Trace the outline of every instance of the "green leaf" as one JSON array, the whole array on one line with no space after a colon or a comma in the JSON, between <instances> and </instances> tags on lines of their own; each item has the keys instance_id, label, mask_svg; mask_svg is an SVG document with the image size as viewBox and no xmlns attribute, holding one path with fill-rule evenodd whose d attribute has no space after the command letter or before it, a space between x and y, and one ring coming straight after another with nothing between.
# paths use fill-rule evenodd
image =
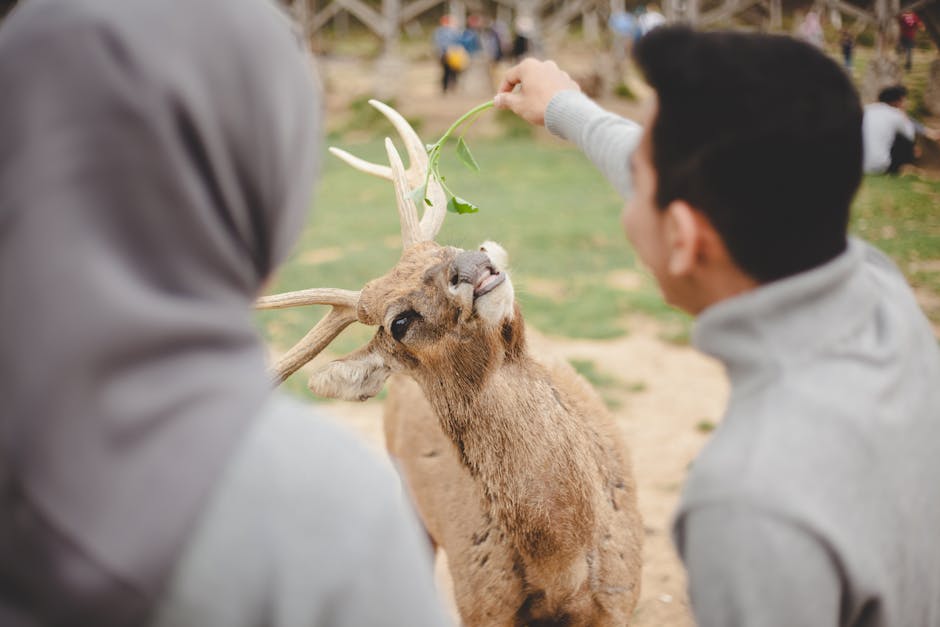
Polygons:
<instances>
[{"instance_id":1,"label":"green leaf","mask_svg":"<svg viewBox=\"0 0 940 627\"><path fill-rule=\"evenodd\" d=\"M447 206L447 210L452 213L462 214L475 213L479 211L479 207L468 201L458 197L454 196L449 199Z\"/></svg>"},{"instance_id":2,"label":"green leaf","mask_svg":"<svg viewBox=\"0 0 940 627\"><path fill-rule=\"evenodd\" d=\"M457 144L457 156L468 168L476 172L480 172L480 167L474 158L468 146L462 137L459 137Z\"/></svg>"}]
</instances>

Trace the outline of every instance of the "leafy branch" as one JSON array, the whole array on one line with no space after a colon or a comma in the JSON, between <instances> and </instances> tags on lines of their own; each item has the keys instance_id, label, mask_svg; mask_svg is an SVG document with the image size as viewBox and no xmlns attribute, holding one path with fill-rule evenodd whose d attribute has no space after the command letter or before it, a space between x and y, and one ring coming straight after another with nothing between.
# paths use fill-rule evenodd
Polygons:
<instances>
[{"instance_id":1,"label":"leafy branch","mask_svg":"<svg viewBox=\"0 0 940 627\"><path fill-rule=\"evenodd\" d=\"M427 197L427 188L432 176L438 181L448 197L447 210L457 214L475 213L479 211L479 207L455 194L447 185L444 177L440 174L439 165L440 157L444 146L455 132L463 126L463 130L457 140L456 154L462 163L472 171L479 172L480 168L473 156L464 138L466 130L482 112L494 106L494 101L489 101L471 109L450 126L436 143L427 146L429 161L427 174L423 185L412 191L412 198L416 201L422 200L429 207L432 203Z\"/></svg>"}]
</instances>

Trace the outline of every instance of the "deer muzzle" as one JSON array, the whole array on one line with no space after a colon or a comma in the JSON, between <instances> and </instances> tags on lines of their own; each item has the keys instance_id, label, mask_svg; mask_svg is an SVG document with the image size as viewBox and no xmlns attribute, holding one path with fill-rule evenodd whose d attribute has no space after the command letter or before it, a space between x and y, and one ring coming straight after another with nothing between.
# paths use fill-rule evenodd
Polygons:
<instances>
[{"instance_id":1,"label":"deer muzzle","mask_svg":"<svg viewBox=\"0 0 940 627\"><path fill-rule=\"evenodd\" d=\"M505 280L505 275L497 270L487 254L480 251L464 251L455 256L451 281L452 285L469 284L473 289L473 299L477 298L491 291Z\"/></svg>"}]
</instances>

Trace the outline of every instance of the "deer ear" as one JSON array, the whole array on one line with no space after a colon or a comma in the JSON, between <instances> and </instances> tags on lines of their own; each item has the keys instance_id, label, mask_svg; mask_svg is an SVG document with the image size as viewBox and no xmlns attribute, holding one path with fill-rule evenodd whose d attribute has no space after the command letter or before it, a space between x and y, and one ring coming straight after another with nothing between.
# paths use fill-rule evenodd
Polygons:
<instances>
[{"instance_id":1,"label":"deer ear","mask_svg":"<svg viewBox=\"0 0 940 627\"><path fill-rule=\"evenodd\" d=\"M381 354L370 344L340 359L331 362L321 367L312 374L308 381L309 389L320 396L351 401L363 401L375 396L382 388L391 371Z\"/></svg>"}]
</instances>

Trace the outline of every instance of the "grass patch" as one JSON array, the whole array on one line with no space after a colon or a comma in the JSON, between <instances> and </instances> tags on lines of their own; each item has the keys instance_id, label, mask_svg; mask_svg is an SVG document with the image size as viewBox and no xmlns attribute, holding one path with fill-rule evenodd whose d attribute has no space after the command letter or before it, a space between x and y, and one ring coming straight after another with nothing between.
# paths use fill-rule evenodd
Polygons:
<instances>
[{"instance_id":1,"label":"grass patch","mask_svg":"<svg viewBox=\"0 0 940 627\"><path fill-rule=\"evenodd\" d=\"M622 315L628 307L626 293L611 289L602 283L586 281L570 281L565 292L565 299L560 302L556 299L523 293L519 293L517 298L528 323L549 334L568 337L601 340L615 338L626 334L626 322Z\"/></svg>"},{"instance_id":2,"label":"grass patch","mask_svg":"<svg viewBox=\"0 0 940 627\"><path fill-rule=\"evenodd\" d=\"M592 384L595 388L608 388L618 384L618 380L614 377L608 374L601 372L594 361L581 359L569 359L568 361L575 370Z\"/></svg>"},{"instance_id":3,"label":"grass patch","mask_svg":"<svg viewBox=\"0 0 940 627\"><path fill-rule=\"evenodd\" d=\"M614 89L614 94L618 97L626 100L635 101L639 100L637 96L629 85L624 82L619 82Z\"/></svg>"},{"instance_id":4,"label":"grass patch","mask_svg":"<svg viewBox=\"0 0 940 627\"><path fill-rule=\"evenodd\" d=\"M905 274L913 287L934 296L940 296L940 211L940 181L926 179L914 175L866 177L853 206L850 231L877 246L894 260ZM936 323L940 323L940 307L935 305L924 309L929 318Z\"/></svg>"},{"instance_id":5,"label":"grass patch","mask_svg":"<svg viewBox=\"0 0 940 627\"><path fill-rule=\"evenodd\" d=\"M696 424L696 430L704 434L711 433L716 427L715 423L708 419L703 419Z\"/></svg>"},{"instance_id":6,"label":"grass patch","mask_svg":"<svg viewBox=\"0 0 940 627\"><path fill-rule=\"evenodd\" d=\"M627 387L627 391L633 394L636 394L644 392L649 388L646 383L642 381L636 381L631 383Z\"/></svg>"},{"instance_id":7,"label":"grass patch","mask_svg":"<svg viewBox=\"0 0 940 627\"><path fill-rule=\"evenodd\" d=\"M599 370L595 362L590 360L574 359L567 360L575 370L588 381L601 396L605 404L611 409L617 409L622 405L621 400L612 394L620 385L619 380L612 376Z\"/></svg>"},{"instance_id":8,"label":"grass patch","mask_svg":"<svg viewBox=\"0 0 940 627\"><path fill-rule=\"evenodd\" d=\"M502 130L504 137L509 138L531 138L534 134L534 130L533 126L510 111L502 109L495 112L495 117Z\"/></svg>"}]
</instances>

